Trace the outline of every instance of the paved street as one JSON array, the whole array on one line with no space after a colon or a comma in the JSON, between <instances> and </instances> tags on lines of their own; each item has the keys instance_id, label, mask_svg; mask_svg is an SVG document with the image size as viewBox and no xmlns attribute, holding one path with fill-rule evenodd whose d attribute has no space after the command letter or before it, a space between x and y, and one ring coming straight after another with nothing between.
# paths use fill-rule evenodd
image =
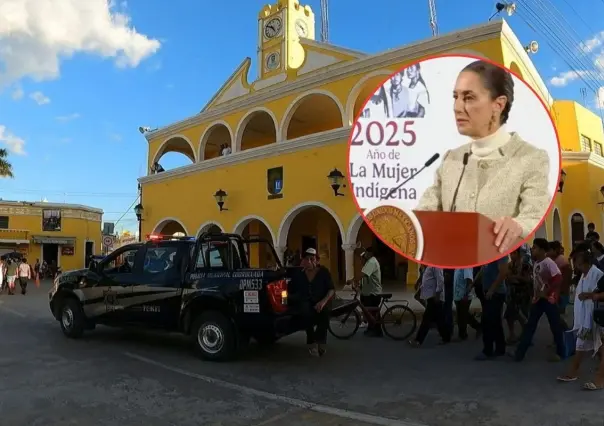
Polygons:
<instances>
[{"instance_id":1,"label":"paved street","mask_svg":"<svg viewBox=\"0 0 604 426\"><path fill-rule=\"evenodd\" d=\"M436 336L430 336L424 349L412 350L403 343L358 336L349 341L332 341L327 356L321 359L308 359L302 335L289 337L270 350L252 346L246 357L236 363L220 364L203 362L194 357L181 338L101 328L77 342L63 337L58 324L51 318L47 304L46 286L25 296L0 296L0 424L9 426L101 425L146 426L252 425L287 426L312 425L406 425L455 426L460 425L513 426L602 426L602 419L598 413L604 393L580 391L580 382L562 386L554 380L564 365L546 363L546 347L550 340L544 327L525 363L519 364L503 361L478 363L471 360L479 350L479 342L458 343L445 347L436 347ZM585 373L591 374L595 365L592 361Z\"/></svg>"}]
</instances>

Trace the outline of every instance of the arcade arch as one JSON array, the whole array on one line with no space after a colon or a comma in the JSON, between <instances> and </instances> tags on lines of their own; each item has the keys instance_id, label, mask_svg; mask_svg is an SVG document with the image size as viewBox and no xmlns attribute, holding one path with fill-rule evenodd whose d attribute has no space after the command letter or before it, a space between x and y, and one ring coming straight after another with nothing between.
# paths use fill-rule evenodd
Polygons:
<instances>
[{"instance_id":1,"label":"arcade arch","mask_svg":"<svg viewBox=\"0 0 604 426\"><path fill-rule=\"evenodd\" d=\"M161 220L157 223L153 229L153 234L170 235L179 236L188 235L188 231L184 225L178 218L169 217ZM178 233L180 235L174 235Z\"/></svg>"},{"instance_id":2,"label":"arcade arch","mask_svg":"<svg viewBox=\"0 0 604 426\"><path fill-rule=\"evenodd\" d=\"M223 145L233 148L233 135L230 126L225 121L221 120L209 125L203 134L200 140L200 151L198 157L200 161L219 157L221 154Z\"/></svg>"},{"instance_id":3,"label":"arcade arch","mask_svg":"<svg viewBox=\"0 0 604 426\"><path fill-rule=\"evenodd\" d=\"M235 225L233 232L241 235L246 239L252 236L256 236L264 239L274 246L274 235L270 226L266 220L259 216L251 215L243 218ZM251 243L247 245L246 250L251 268L270 268L276 266L276 262L271 248L267 244L257 243Z\"/></svg>"},{"instance_id":4,"label":"arcade arch","mask_svg":"<svg viewBox=\"0 0 604 426\"><path fill-rule=\"evenodd\" d=\"M347 124L350 125L357 119L366 100L377 91L377 90L388 78L394 71L390 70L378 70L366 75L356 83L351 90L348 99L346 109Z\"/></svg>"},{"instance_id":5,"label":"arcade arch","mask_svg":"<svg viewBox=\"0 0 604 426\"><path fill-rule=\"evenodd\" d=\"M196 159L195 151L191 142L188 138L183 135L175 135L168 138L161 144L154 157L150 165L151 168L156 163L160 163L163 169L167 170L182 166L188 163L194 163ZM186 157L189 161L185 161ZM185 164L182 164L184 160Z\"/></svg>"},{"instance_id":6,"label":"arcade arch","mask_svg":"<svg viewBox=\"0 0 604 426\"><path fill-rule=\"evenodd\" d=\"M277 120L273 112L263 107L258 107L248 112L241 120L238 126L235 147L236 152L260 147L275 143L277 142Z\"/></svg>"},{"instance_id":7,"label":"arcade arch","mask_svg":"<svg viewBox=\"0 0 604 426\"><path fill-rule=\"evenodd\" d=\"M312 134L318 133L343 127L345 116L344 108L338 98L330 92L323 90L312 90L301 95L292 102L284 114L284 119L281 128L282 140L289 140Z\"/></svg>"},{"instance_id":8,"label":"arcade arch","mask_svg":"<svg viewBox=\"0 0 604 426\"><path fill-rule=\"evenodd\" d=\"M556 207L553 212L553 239L554 241L558 241L562 243L563 239L561 221L559 211Z\"/></svg>"}]
</instances>

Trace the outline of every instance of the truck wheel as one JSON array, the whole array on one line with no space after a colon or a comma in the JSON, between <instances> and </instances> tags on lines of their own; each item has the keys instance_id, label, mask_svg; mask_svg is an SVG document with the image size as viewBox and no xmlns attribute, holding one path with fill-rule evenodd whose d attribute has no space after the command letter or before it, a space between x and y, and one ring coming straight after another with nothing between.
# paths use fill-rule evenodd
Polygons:
<instances>
[{"instance_id":1,"label":"truck wheel","mask_svg":"<svg viewBox=\"0 0 604 426\"><path fill-rule=\"evenodd\" d=\"M60 308L60 322L62 331L67 337L74 338L78 338L83 335L86 325L86 319L79 302L72 298L66 298L63 302Z\"/></svg>"},{"instance_id":2,"label":"truck wheel","mask_svg":"<svg viewBox=\"0 0 604 426\"><path fill-rule=\"evenodd\" d=\"M228 317L218 311L209 311L201 314L195 320L192 329L192 335L196 351L202 358L212 361L223 361L233 359L237 352L237 334L234 326Z\"/></svg>"}]
</instances>

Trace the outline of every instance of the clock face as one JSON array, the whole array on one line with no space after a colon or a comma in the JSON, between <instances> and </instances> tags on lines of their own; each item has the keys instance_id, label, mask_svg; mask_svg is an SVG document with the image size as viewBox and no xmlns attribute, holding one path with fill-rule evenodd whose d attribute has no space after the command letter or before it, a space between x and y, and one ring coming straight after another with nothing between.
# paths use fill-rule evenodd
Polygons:
<instances>
[{"instance_id":1,"label":"clock face","mask_svg":"<svg viewBox=\"0 0 604 426\"><path fill-rule=\"evenodd\" d=\"M307 23L303 20L301 19L297 19L295 23L295 28L297 33L299 37L307 37L308 35L308 28Z\"/></svg>"},{"instance_id":2,"label":"clock face","mask_svg":"<svg viewBox=\"0 0 604 426\"><path fill-rule=\"evenodd\" d=\"M280 65L280 56L279 52L274 52L267 55L266 60L266 68L269 70L273 70L277 69Z\"/></svg>"},{"instance_id":3,"label":"clock face","mask_svg":"<svg viewBox=\"0 0 604 426\"><path fill-rule=\"evenodd\" d=\"M271 19L266 23L266 24L264 28L264 34L266 38L270 39L275 37L280 34L280 33L282 29L282 22L280 18L276 17Z\"/></svg>"}]
</instances>

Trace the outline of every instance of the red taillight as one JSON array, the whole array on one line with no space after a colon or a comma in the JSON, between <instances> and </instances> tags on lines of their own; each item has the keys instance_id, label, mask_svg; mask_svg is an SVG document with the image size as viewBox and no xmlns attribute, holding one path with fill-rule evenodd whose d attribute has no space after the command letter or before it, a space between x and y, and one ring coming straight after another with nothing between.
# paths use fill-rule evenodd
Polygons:
<instances>
[{"instance_id":1,"label":"red taillight","mask_svg":"<svg viewBox=\"0 0 604 426\"><path fill-rule=\"evenodd\" d=\"M287 309L287 300L288 296L287 281L285 280L280 280L271 283L267 285L267 290L270 303L274 311L278 313L285 312Z\"/></svg>"}]
</instances>

